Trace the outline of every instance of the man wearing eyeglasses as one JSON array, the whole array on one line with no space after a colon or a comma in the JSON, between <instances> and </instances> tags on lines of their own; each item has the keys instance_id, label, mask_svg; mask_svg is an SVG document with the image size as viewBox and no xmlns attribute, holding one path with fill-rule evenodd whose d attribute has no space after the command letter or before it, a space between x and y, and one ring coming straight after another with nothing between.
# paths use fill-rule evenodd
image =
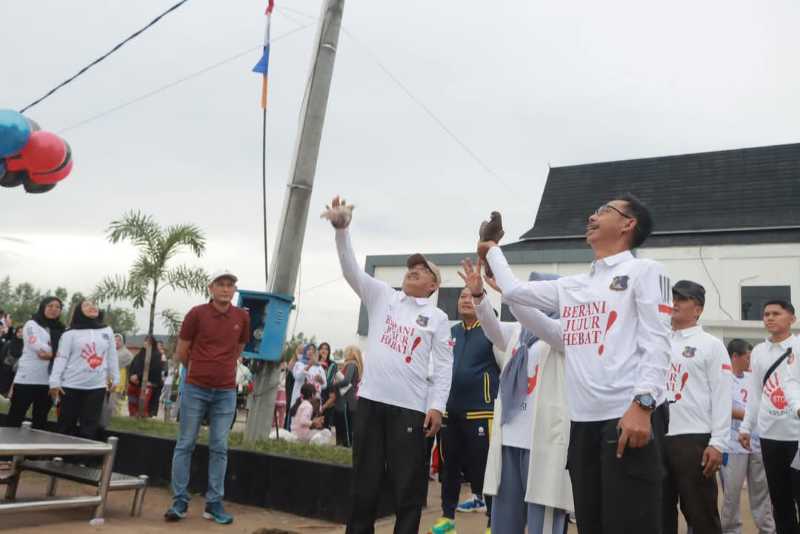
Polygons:
<instances>
[{"instance_id":1,"label":"man wearing eyeglasses","mask_svg":"<svg viewBox=\"0 0 800 534\"><path fill-rule=\"evenodd\" d=\"M662 266L653 260L635 258L630 251L642 245L652 231L652 219L648 210L635 196L628 194L604 204L588 218L585 237L595 256L589 273L547 281L524 282L515 278L498 244L490 241L479 242L478 254L487 259L506 303L533 307L547 313L559 311L566 357L566 382L571 424L567 465L571 478L579 532L583 534L660 534L662 530L663 441L666 428L665 385L670 362L669 326L671 315L671 284Z\"/></svg>"},{"instance_id":2,"label":"man wearing eyeglasses","mask_svg":"<svg viewBox=\"0 0 800 534\"><path fill-rule=\"evenodd\" d=\"M396 517L394 534L417 534L427 491L426 448L425 438L434 436L439 430L450 390L453 365L453 344L447 315L437 307L431 297L441 283L439 268L421 254L414 254L408 258L401 292L367 274L359 267L352 247L348 228L351 220L352 208L337 196L323 214L334 226L337 251L344 277L366 307L369 319L369 329L364 361L364 373L359 386L359 398L354 421L352 507L346 534L373 534L378 502L383 486L388 483L393 491Z\"/></svg>"}]
</instances>

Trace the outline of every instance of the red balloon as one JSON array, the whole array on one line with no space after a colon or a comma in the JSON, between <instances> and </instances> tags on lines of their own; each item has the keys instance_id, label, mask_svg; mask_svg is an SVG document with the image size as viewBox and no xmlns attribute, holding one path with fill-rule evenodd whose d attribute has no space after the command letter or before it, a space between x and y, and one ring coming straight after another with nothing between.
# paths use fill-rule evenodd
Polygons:
<instances>
[{"instance_id":1,"label":"red balloon","mask_svg":"<svg viewBox=\"0 0 800 534\"><path fill-rule=\"evenodd\" d=\"M38 184L52 184L64 179L71 171L73 167L70 147L65 141L55 134L44 131L36 131L31 134L29 141L18 155L8 159L8 169L13 171L20 170L28 171L31 181Z\"/></svg>"}]
</instances>

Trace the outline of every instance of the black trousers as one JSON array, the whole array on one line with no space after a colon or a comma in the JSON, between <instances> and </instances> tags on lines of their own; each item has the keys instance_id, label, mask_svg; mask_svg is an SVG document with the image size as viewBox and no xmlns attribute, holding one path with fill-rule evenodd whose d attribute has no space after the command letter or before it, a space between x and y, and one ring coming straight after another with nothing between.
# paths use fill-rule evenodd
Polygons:
<instances>
[{"instance_id":1,"label":"black trousers","mask_svg":"<svg viewBox=\"0 0 800 534\"><path fill-rule=\"evenodd\" d=\"M347 534L373 534L379 497L384 486L388 485L393 490L396 518L394 534L418 534L421 510L425 503L427 479L425 452L425 438L423 428L425 413L360 398L356 409L353 442L352 508L346 531Z\"/></svg>"},{"instance_id":2,"label":"black trousers","mask_svg":"<svg viewBox=\"0 0 800 534\"><path fill-rule=\"evenodd\" d=\"M678 503L687 523L692 527L694 534L722 534L721 523L717 502L718 494L716 474L709 478L703 477L701 464L704 452L710 439L710 434L687 434L665 437L665 461L667 474L664 480L663 493L663 534L677 534L678 530L677 507Z\"/></svg>"},{"instance_id":3,"label":"black trousers","mask_svg":"<svg viewBox=\"0 0 800 534\"><path fill-rule=\"evenodd\" d=\"M57 425L57 431L62 434L75 435L87 439L93 440L97 439L99 424L106 388L86 390L67 388L63 388L64 392L60 404L60 412Z\"/></svg>"},{"instance_id":4,"label":"black trousers","mask_svg":"<svg viewBox=\"0 0 800 534\"><path fill-rule=\"evenodd\" d=\"M617 460L616 451L618 440L618 419L592 422L572 422L567 464L572 484L575 509L580 534L660 534L662 530L661 509L664 472L663 461L663 443L668 415L666 405L661 405L651 415L653 439L643 448L626 448L622 458Z\"/></svg>"},{"instance_id":5,"label":"black trousers","mask_svg":"<svg viewBox=\"0 0 800 534\"><path fill-rule=\"evenodd\" d=\"M769 492L772 503L777 534L800 534L800 529L798 517L798 508L800 508L800 473L790 467L792 461L797 451L798 441L781 441L761 438L761 448Z\"/></svg>"},{"instance_id":6,"label":"black trousers","mask_svg":"<svg viewBox=\"0 0 800 534\"><path fill-rule=\"evenodd\" d=\"M334 425L336 432L336 443L338 446L351 447L353 442L353 435L354 413L351 409L347 409L342 411L334 410Z\"/></svg>"},{"instance_id":7,"label":"black trousers","mask_svg":"<svg viewBox=\"0 0 800 534\"><path fill-rule=\"evenodd\" d=\"M492 422L491 418L467 419L466 415L449 412L440 433L440 449L443 460L442 467L442 508L444 517L454 519L459 496L463 473L465 479L470 483L472 491L475 495L482 496L489 446L489 429ZM490 518L491 498L487 497L487 514Z\"/></svg>"},{"instance_id":8,"label":"black trousers","mask_svg":"<svg viewBox=\"0 0 800 534\"><path fill-rule=\"evenodd\" d=\"M32 416L33 428L40 429L45 429L47 422L48 415L52 405L52 400L49 394L49 385L41 385L14 384L14 388L6 424L10 427L20 427L31 405L33 406Z\"/></svg>"}]
</instances>

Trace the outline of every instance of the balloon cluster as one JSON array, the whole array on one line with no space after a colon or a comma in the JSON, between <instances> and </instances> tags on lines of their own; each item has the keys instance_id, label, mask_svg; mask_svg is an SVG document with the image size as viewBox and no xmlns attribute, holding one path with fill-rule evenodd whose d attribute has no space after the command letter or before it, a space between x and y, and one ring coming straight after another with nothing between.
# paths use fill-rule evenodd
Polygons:
<instances>
[{"instance_id":1,"label":"balloon cluster","mask_svg":"<svg viewBox=\"0 0 800 534\"><path fill-rule=\"evenodd\" d=\"M58 182L66 178L72 170L73 162L69 145L56 134L42 130L36 122L13 110L0 109L0 186L9 187L23 186L27 193L42 193L52 190Z\"/></svg>"}]
</instances>

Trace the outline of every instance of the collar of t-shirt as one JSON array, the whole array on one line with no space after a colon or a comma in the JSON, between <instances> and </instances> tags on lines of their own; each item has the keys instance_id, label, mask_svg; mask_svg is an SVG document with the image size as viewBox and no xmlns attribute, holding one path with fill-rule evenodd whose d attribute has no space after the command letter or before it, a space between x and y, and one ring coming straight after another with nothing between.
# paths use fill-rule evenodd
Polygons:
<instances>
[{"instance_id":1,"label":"collar of t-shirt","mask_svg":"<svg viewBox=\"0 0 800 534\"><path fill-rule=\"evenodd\" d=\"M208 305L212 313L212 317L228 316L234 307L231 303L228 307L225 311L221 311L212 303L214 302L209 302Z\"/></svg>"},{"instance_id":2,"label":"collar of t-shirt","mask_svg":"<svg viewBox=\"0 0 800 534\"><path fill-rule=\"evenodd\" d=\"M700 325L696 325L691 327L679 330L673 330L673 336L677 337L678 336L684 338L684 339L689 338L704 331Z\"/></svg>"},{"instance_id":3,"label":"collar of t-shirt","mask_svg":"<svg viewBox=\"0 0 800 534\"><path fill-rule=\"evenodd\" d=\"M626 261L634 259L634 257L630 250L628 250L597 260L593 261L590 273L593 276L597 270L603 268L612 268Z\"/></svg>"},{"instance_id":4,"label":"collar of t-shirt","mask_svg":"<svg viewBox=\"0 0 800 534\"><path fill-rule=\"evenodd\" d=\"M413 297L407 294L401 290L398 292L400 296L400 301L410 300L414 302L419 306L426 306L431 302L431 298L421 297Z\"/></svg>"},{"instance_id":5,"label":"collar of t-shirt","mask_svg":"<svg viewBox=\"0 0 800 534\"><path fill-rule=\"evenodd\" d=\"M794 344L798 342L797 338L791 334L786 339L780 342L773 342L769 337L765 339L765 341L770 349L777 347L784 351L794 346Z\"/></svg>"}]
</instances>

